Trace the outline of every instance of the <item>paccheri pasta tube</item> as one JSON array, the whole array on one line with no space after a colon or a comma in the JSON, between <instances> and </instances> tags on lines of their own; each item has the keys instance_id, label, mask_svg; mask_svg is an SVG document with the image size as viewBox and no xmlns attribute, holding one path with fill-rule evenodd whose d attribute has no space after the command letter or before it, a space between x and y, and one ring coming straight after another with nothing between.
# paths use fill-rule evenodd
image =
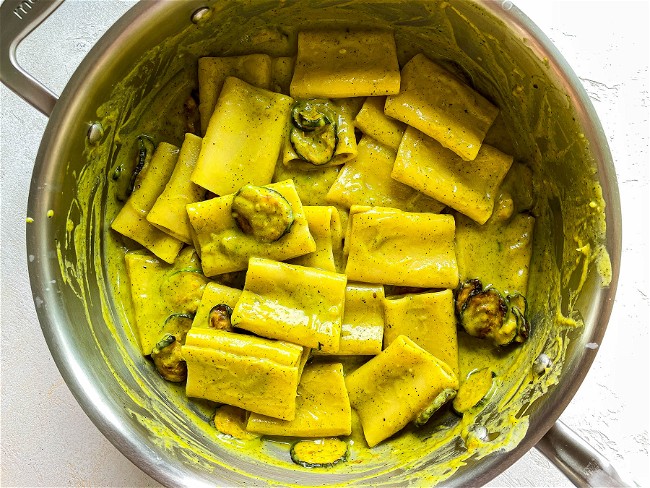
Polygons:
<instances>
[{"instance_id":1,"label":"paccheri pasta tube","mask_svg":"<svg viewBox=\"0 0 650 488\"><path fill-rule=\"evenodd\" d=\"M280 152L293 101L290 97L255 87L233 77L228 77L225 81L204 137L198 161L191 177L193 182L218 195L225 195L235 192L245 184L265 185L271 182L276 162Z\"/></svg>"}]
</instances>

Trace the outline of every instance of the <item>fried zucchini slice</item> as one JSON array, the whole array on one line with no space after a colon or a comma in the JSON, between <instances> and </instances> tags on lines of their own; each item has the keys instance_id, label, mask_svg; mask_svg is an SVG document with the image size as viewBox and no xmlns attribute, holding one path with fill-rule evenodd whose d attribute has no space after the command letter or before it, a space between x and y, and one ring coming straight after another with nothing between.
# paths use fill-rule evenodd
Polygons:
<instances>
[{"instance_id":1,"label":"fried zucchini slice","mask_svg":"<svg viewBox=\"0 0 650 488\"><path fill-rule=\"evenodd\" d=\"M181 343L172 334L166 334L161 341L157 343L151 353L151 357L157 370L163 378L170 382L181 383L187 378L187 366L185 361L183 360Z\"/></svg>"},{"instance_id":2,"label":"fried zucchini slice","mask_svg":"<svg viewBox=\"0 0 650 488\"><path fill-rule=\"evenodd\" d=\"M290 450L291 459L294 463L307 468L324 468L331 467L339 463L347 460L349 453L347 443L337 438L321 438L323 439L303 440L299 441L293 444Z\"/></svg>"},{"instance_id":3,"label":"fried zucchini slice","mask_svg":"<svg viewBox=\"0 0 650 488\"><path fill-rule=\"evenodd\" d=\"M288 201L278 192L270 188L257 186L248 184L242 187L235 195L232 202L231 213L238 227L247 235L251 235L260 242L268 243L277 241L289 231L294 220L293 210Z\"/></svg>"}]
</instances>

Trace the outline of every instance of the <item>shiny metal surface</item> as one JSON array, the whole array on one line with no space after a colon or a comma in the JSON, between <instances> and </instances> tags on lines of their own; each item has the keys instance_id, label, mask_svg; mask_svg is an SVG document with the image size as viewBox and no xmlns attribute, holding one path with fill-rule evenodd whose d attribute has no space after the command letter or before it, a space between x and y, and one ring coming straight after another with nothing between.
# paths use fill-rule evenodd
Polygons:
<instances>
[{"instance_id":1,"label":"shiny metal surface","mask_svg":"<svg viewBox=\"0 0 650 488\"><path fill-rule=\"evenodd\" d=\"M55 217L44 226L30 229L27 237L28 253L37 257L30 265L32 286L43 331L58 366L80 404L99 428L127 457L160 482L171 486L213 484L215 478L195 472L177 459L160 453L128 418L124 418L123 400L113 395L120 390L114 378L104 373L92 344L96 339L71 328L70 324L79 320L75 294L70 290L47 287L50 280L58 278L58 266L51 243L64 237L65 223L62 219L66 203L60 194L67 184L61 163L72 154L81 152L88 129L87 120L93 120L95 107L114 82L124 76L138 54L179 30L191 19L191 13L204 4L199 2L141 3L117 23L93 49L66 88L54 110L40 149L33 177L29 213L36 216L55 208ZM534 445L551 426L575 393L595 356L595 351L582 347L590 342L601 343L614 298L620 252L620 204L613 166L605 138L592 106L574 74L544 35L519 11L507 3L480 2L484 8L503 20L508 28L530 38L537 57L547 59L559 83L570 94L596 162L607 205L608 249L612 260L613 282L608 288L602 290L593 276L587 287L582 312L587 325L565 367L566 380L556 387L535 410L526 439L507 455L491 456L471 468L462 471L449 481L454 485L476 484L489 481ZM43 102L42 92L36 84L38 96L24 96L45 114L53 100ZM99 291L88 289L88 293L96 295ZM28 29L18 31L24 36ZM91 322L97 318L85 317Z\"/></svg>"},{"instance_id":2,"label":"shiny metal surface","mask_svg":"<svg viewBox=\"0 0 650 488\"><path fill-rule=\"evenodd\" d=\"M598 486L605 486L613 488L618 487L632 486L621 479L611 464L561 421L557 421L537 444L536 448L541 452L554 464L578 487L582 488Z\"/></svg>"},{"instance_id":3,"label":"shiny metal surface","mask_svg":"<svg viewBox=\"0 0 650 488\"><path fill-rule=\"evenodd\" d=\"M44 2L35 2L20 0L5 0L0 7L0 19L2 19L2 28L0 32L0 81L45 115L50 116L58 98L49 90L19 66L16 57L16 48L25 37L59 7L63 0L55 0Z\"/></svg>"}]
</instances>

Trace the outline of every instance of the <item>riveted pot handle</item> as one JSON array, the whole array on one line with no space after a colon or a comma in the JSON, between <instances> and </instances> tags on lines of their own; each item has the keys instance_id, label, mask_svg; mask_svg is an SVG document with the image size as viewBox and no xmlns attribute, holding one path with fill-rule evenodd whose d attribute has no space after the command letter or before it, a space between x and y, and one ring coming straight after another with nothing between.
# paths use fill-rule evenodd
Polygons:
<instances>
[{"instance_id":1,"label":"riveted pot handle","mask_svg":"<svg viewBox=\"0 0 650 488\"><path fill-rule=\"evenodd\" d=\"M540 441L536 444L536 448L554 464L576 486L581 488L605 486L613 488L635 486L622 480L612 465L598 452L561 421L557 421Z\"/></svg>"},{"instance_id":2,"label":"riveted pot handle","mask_svg":"<svg viewBox=\"0 0 650 488\"><path fill-rule=\"evenodd\" d=\"M61 4L64 0L5 0L0 7L0 24L3 28L0 32L0 81L39 111L49 117L58 99L56 95L21 68L16 59L16 48L25 37L40 24Z\"/></svg>"}]
</instances>

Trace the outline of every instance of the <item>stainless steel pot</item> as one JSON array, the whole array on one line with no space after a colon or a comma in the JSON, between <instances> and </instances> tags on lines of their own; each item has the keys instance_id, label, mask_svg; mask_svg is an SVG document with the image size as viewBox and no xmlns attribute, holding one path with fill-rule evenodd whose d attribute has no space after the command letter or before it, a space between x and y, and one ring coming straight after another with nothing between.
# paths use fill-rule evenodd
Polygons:
<instances>
[{"instance_id":1,"label":"stainless steel pot","mask_svg":"<svg viewBox=\"0 0 650 488\"><path fill-rule=\"evenodd\" d=\"M1 81L50 118L34 167L28 215L45 215L52 209L55 215L42 226L28 226L27 252L35 258L29 265L33 294L42 329L55 361L73 394L94 423L131 461L160 482L170 486L188 486L244 483L247 471L261 470L256 475L282 481L287 474L244 462L227 451L217 453L242 471L230 470L203 462L189 464L178 445L162 449L155 441L156 433L173 427L173 416L153 416L140 399L163 394L147 379L150 375L136 349L128 347L128 341L118 327L101 270L87 266L96 256L102 258L101 233L108 224L100 219L94 226L79 227L87 234L74 236L68 224L85 216L70 215L77 176L88 166L88 147L103 141L105 128L98 123L97 108L108 99L115 85L128 76L134 64L144 53L184 30L193 29L188 38L198 39L214 23L228 2L219 2L212 12L212 24L200 20L203 6L214 6L215 2L142 2L120 19L89 53L58 99L18 67L14 51L19 42L61 3L7 0L0 6L1 36ZM534 445L561 468L576 485L618 485L623 484L608 463L563 425L555 422L577 390L597 353L584 345L601 343L616 291L621 245L620 206L614 170L606 140L593 108L578 79L546 37L510 2L475 2L451 2L467 20L508 48L522 61L519 76L543 76L566 101L565 111L574 115L584 139L583 152L567 156L584 160L582 169L595 168L605 203L606 235L602 235L611 261L612 279L608 287L602 287L598 273L589 271L579 297L567 298L575 284L564 279L563 299L573 303L585 322L581 333L571 336L573 343L567 350L560 382L530 408L530 425L523 441L508 453L495 454L469 464L446 482L453 485L482 484L496 476ZM460 15L454 26L460 39L470 39L465 47L466 62L480 64L481 51L471 45L472 34ZM575 183L569 176L558 179L559 195L568 198ZM327 478L316 476L298 480L305 484L354 481L354 478ZM396 3L387 2L376 17L387 25L398 12L389 8ZM80 280L71 280L65 266L81 264L87 276ZM90 243L83 257L74 255L75 239L85 239ZM480 72L468 68L470 76L480 76ZM201 436L189 426L187 435ZM101 207L101 192L93 195ZM389 483L392 478L381 478L375 482ZM537 149L549 141L538 140ZM485 90L492 91L487 77ZM555 249L570 246L560 242ZM52 279L61 285L52 288Z\"/></svg>"}]
</instances>

